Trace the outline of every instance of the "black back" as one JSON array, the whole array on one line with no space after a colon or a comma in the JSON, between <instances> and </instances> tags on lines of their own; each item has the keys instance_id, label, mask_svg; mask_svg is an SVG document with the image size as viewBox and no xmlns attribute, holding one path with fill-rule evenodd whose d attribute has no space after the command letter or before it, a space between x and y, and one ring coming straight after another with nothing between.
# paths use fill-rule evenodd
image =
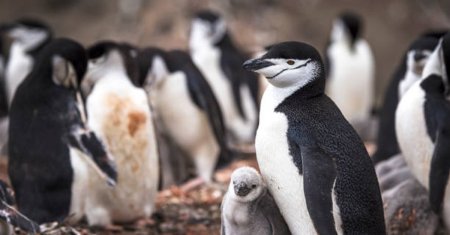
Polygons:
<instances>
[{"instance_id":1,"label":"black back","mask_svg":"<svg viewBox=\"0 0 450 235\"><path fill-rule=\"evenodd\" d=\"M81 123L81 117L78 111L74 90L55 85L52 80L52 56L56 54L70 61L76 71L78 78L82 78L86 70L87 64L87 59L84 48L76 42L66 39L57 39L46 46L40 55L32 71L18 88L11 105L9 133L9 162L8 173L15 191L18 208L22 213L38 223L42 223L54 221L62 221L69 213L71 198L71 187L73 179L73 171L71 167L68 141L70 130Z\"/></svg>"},{"instance_id":2,"label":"black back","mask_svg":"<svg viewBox=\"0 0 450 235\"><path fill-rule=\"evenodd\" d=\"M375 165L379 162L390 158L390 157L400 153L399 145L398 144L395 129L395 113L399 100L399 87L400 81L404 78L407 68L406 62L407 58L407 52L413 50L426 50L433 51L437 45L439 40L438 38L430 37L426 33L425 36L421 36L412 43L403 57L401 63L397 68L391 79L391 81L385 93L382 107L380 111L380 120L379 129L376 142L377 144L377 149L372 158Z\"/></svg>"},{"instance_id":3,"label":"black back","mask_svg":"<svg viewBox=\"0 0 450 235\"><path fill-rule=\"evenodd\" d=\"M325 82L323 67L319 67L317 72L311 81L286 98L275 108L274 112L281 112L287 117L288 123L287 135L290 155L299 171L303 176L305 197L308 210L314 225L319 234L336 234L332 212L332 194L333 186L336 197L336 202L340 209L344 234L385 234L383 207L377 179L374 168L362 141L331 99L324 94ZM263 58L282 58L309 59L322 65L319 53L312 47L304 43L288 42L273 46Z\"/></svg>"}]
</instances>

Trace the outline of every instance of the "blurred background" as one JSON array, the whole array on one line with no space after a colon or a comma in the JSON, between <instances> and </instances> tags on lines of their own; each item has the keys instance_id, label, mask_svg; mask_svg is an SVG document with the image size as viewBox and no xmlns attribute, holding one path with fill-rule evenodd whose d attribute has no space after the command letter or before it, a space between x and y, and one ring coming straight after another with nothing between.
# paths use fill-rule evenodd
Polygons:
<instances>
[{"instance_id":1,"label":"blurred background","mask_svg":"<svg viewBox=\"0 0 450 235\"><path fill-rule=\"evenodd\" d=\"M380 0L376 1L338 0L187 0L38 0L0 0L0 21L10 21L22 17L30 17L42 19L52 27L57 37L71 37L88 46L101 39L111 39L128 42L143 46L156 46L169 49L174 48L187 49L189 27L191 16L198 10L208 8L220 12L228 22L230 31L241 48L249 52L257 51L260 47L284 40L298 40L310 43L322 52L328 39L333 19L343 10L352 10L362 15L364 22L364 35L372 47L376 62L376 98L378 106L382 99L382 94L392 73L412 39L425 30L431 29L450 28L450 1L442 0Z\"/></svg>"}]
</instances>

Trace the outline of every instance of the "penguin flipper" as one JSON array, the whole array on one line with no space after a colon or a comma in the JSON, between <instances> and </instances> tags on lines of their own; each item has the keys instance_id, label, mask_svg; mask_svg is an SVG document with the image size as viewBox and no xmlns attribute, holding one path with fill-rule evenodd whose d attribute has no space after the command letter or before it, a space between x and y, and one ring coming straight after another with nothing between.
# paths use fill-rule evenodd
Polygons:
<instances>
[{"instance_id":1,"label":"penguin flipper","mask_svg":"<svg viewBox=\"0 0 450 235\"><path fill-rule=\"evenodd\" d=\"M267 222L270 226L270 230L271 228L270 234L275 235L287 235L291 234L290 230L283 217L275 201L268 190L266 192L262 197L260 201L260 206L262 213L266 218Z\"/></svg>"},{"instance_id":2,"label":"penguin flipper","mask_svg":"<svg viewBox=\"0 0 450 235\"><path fill-rule=\"evenodd\" d=\"M332 157L326 154L319 148L314 148L302 147L301 150L304 186L304 190L307 208L315 228L318 234L337 234L335 226L334 218L332 213L333 209L332 195L333 191L333 187L336 177L336 168L334 160Z\"/></svg>"},{"instance_id":3,"label":"penguin flipper","mask_svg":"<svg viewBox=\"0 0 450 235\"><path fill-rule=\"evenodd\" d=\"M442 206L449 177L450 165L450 138L449 134L450 128L438 131L436 140L435 149L432 158L431 162L431 166L429 177L429 193L430 203L432 208L435 213L439 214L442 210Z\"/></svg>"},{"instance_id":4,"label":"penguin flipper","mask_svg":"<svg viewBox=\"0 0 450 235\"><path fill-rule=\"evenodd\" d=\"M210 125L214 134L216 140L220 147L220 153L219 158L217 162L216 169L219 169L223 167L228 165L233 159L232 154L227 144L227 135L226 128L224 123L222 111L214 94L212 89L199 70L195 66L194 64L189 64L184 68L184 72L186 73L188 85L189 92L191 96L194 101L205 113L208 119Z\"/></svg>"},{"instance_id":5,"label":"penguin flipper","mask_svg":"<svg viewBox=\"0 0 450 235\"><path fill-rule=\"evenodd\" d=\"M115 164L111 159L100 139L96 136L94 132L86 130L80 128L76 131L72 131L69 137L69 145L74 148L78 149L92 160L96 168L100 170L102 176L106 177L108 184L113 185L117 184L117 173L116 169Z\"/></svg>"}]
</instances>

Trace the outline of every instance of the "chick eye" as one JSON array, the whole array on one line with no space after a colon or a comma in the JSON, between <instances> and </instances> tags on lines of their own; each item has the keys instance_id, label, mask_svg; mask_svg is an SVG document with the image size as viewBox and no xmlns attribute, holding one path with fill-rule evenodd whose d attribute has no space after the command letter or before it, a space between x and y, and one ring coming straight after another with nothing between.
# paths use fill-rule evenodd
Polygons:
<instances>
[{"instance_id":1,"label":"chick eye","mask_svg":"<svg viewBox=\"0 0 450 235\"><path fill-rule=\"evenodd\" d=\"M253 183L252 188L256 188L256 185L254 184Z\"/></svg>"},{"instance_id":2,"label":"chick eye","mask_svg":"<svg viewBox=\"0 0 450 235\"><path fill-rule=\"evenodd\" d=\"M295 62L292 60L287 60L286 63L290 65L293 65Z\"/></svg>"}]
</instances>

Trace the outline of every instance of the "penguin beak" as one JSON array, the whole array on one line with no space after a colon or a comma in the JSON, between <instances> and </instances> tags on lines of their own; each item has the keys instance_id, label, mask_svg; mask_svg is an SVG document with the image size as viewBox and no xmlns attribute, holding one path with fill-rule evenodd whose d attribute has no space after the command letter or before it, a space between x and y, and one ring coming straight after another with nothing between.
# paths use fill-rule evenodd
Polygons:
<instances>
[{"instance_id":1,"label":"penguin beak","mask_svg":"<svg viewBox=\"0 0 450 235\"><path fill-rule=\"evenodd\" d=\"M236 195L243 197L247 195L251 190L252 189L245 184L246 183L241 183L234 185L234 190Z\"/></svg>"},{"instance_id":2,"label":"penguin beak","mask_svg":"<svg viewBox=\"0 0 450 235\"><path fill-rule=\"evenodd\" d=\"M274 65L274 63L267 61L263 59L261 59L257 58L259 59L255 59L247 60L248 61L244 62L243 67L245 70L252 71L256 71L261 69L267 67Z\"/></svg>"}]
</instances>

